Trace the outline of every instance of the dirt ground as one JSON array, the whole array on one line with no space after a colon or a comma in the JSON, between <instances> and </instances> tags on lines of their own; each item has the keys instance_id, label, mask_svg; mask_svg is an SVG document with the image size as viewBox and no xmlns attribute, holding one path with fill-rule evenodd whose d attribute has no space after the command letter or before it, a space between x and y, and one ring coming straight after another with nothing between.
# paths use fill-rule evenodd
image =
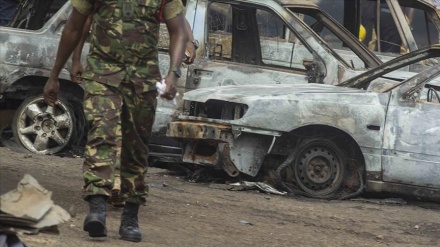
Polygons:
<instances>
[{"instance_id":1,"label":"dirt ground","mask_svg":"<svg viewBox=\"0 0 440 247\"><path fill-rule=\"evenodd\" d=\"M329 201L271 195L254 191L235 191L216 189L208 184L193 183L167 170L156 168L150 168L149 177L151 188L147 206L141 208L140 225L144 240L137 244L119 240L118 230L121 210L108 205L108 238L93 241L82 229L82 223L87 211L87 205L81 200L81 169L82 159L19 153L0 146L0 193L4 193L14 188L25 173L31 174L47 189L53 191L54 202L68 210L73 204L77 210L76 217L60 226L60 235L41 234L32 236L19 236L30 247L41 246L173 246L320 246L440 246L440 205L426 202L410 202L406 204L384 204L384 199L378 199L339 201Z\"/></svg>"}]
</instances>

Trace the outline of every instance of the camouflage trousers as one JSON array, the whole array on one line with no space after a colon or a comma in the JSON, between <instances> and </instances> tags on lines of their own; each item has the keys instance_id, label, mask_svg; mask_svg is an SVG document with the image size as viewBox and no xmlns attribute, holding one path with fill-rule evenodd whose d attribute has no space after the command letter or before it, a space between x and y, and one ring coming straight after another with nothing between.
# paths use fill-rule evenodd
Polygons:
<instances>
[{"instance_id":1,"label":"camouflage trousers","mask_svg":"<svg viewBox=\"0 0 440 247\"><path fill-rule=\"evenodd\" d=\"M84 101L84 111L89 127L88 137L86 146L85 159L83 166L83 176L85 184L83 190L85 199L91 195L103 195L109 198L114 183L116 166L120 165L121 187L121 193L125 201L144 205L149 188L146 178L148 163L148 146L154 120L157 101L157 91L151 91L140 94L136 94L131 84L123 83L117 88L86 79Z\"/></svg>"}]
</instances>

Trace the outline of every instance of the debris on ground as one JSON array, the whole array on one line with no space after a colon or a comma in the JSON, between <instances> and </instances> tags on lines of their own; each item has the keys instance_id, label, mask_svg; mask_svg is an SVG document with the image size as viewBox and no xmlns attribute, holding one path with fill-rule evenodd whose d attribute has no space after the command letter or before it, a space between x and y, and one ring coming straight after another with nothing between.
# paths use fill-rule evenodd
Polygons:
<instances>
[{"instance_id":1,"label":"debris on ground","mask_svg":"<svg viewBox=\"0 0 440 247\"><path fill-rule=\"evenodd\" d=\"M241 220L239 221L241 224L248 225L252 225L254 224L250 222L245 220Z\"/></svg>"},{"instance_id":2,"label":"debris on ground","mask_svg":"<svg viewBox=\"0 0 440 247\"><path fill-rule=\"evenodd\" d=\"M258 190L267 193L279 195L285 195L288 193L286 192L277 190L277 189L266 183L262 182L257 182L244 181L240 182L227 184L210 184L209 188L228 190L235 190L239 191L244 190Z\"/></svg>"},{"instance_id":3,"label":"debris on ground","mask_svg":"<svg viewBox=\"0 0 440 247\"><path fill-rule=\"evenodd\" d=\"M353 198L355 199L351 199L351 201L357 201L371 203L382 205L406 205L407 203L404 199L400 198L387 198L383 199L367 198Z\"/></svg>"},{"instance_id":4,"label":"debris on ground","mask_svg":"<svg viewBox=\"0 0 440 247\"><path fill-rule=\"evenodd\" d=\"M52 233L59 234L57 226L62 223L68 221L71 217L68 212L59 206L55 205L51 198L52 193L41 186L36 179L27 174L18 184L17 188L0 196L0 246L25 246L14 243L20 243L16 234L20 233L31 234L37 234L41 232Z\"/></svg>"}]
</instances>

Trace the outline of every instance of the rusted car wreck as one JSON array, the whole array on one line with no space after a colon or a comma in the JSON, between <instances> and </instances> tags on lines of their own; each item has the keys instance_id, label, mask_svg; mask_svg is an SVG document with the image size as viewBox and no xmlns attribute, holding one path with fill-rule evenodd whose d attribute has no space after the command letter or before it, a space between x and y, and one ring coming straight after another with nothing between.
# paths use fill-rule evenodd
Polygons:
<instances>
[{"instance_id":1,"label":"rusted car wreck","mask_svg":"<svg viewBox=\"0 0 440 247\"><path fill-rule=\"evenodd\" d=\"M353 177L359 179L357 191L392 192L440 200L440 190L440 139L439 132L440 101L438 83L440 79L440 66L432 67L404 81L386 78L388 73L423 60L440 57L440 46L433 46L428 49L422 49L403 56L346 81L338 86L318 84L282 85L246 85L194 90L185 94L186 106L184 113L168 126L168 136L179 139L183 144L183 162L222 167L231 177L243 173L254 177L261 170L271 166L277 173L278 182L286 189L313 197L324 198L342 197L341 190L353 183Z\"/></svg>"}]
</instances>

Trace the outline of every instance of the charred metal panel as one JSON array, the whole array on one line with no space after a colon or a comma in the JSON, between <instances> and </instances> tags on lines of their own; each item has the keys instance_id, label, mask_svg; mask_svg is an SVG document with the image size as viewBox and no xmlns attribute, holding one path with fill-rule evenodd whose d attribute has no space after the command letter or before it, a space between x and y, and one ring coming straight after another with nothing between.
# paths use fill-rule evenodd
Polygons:
<instances>
[{"instance_id":1,"label":"charred metal panel","mask_svg":"<svg viewBox=\"0 0 440 247\"><path fill-rule=\"evenodd\" d=\"M382 149L380 148L371 148L361 147L362 152L365 160L366 170L369 172L382 172Z\"/></svg>"},{"instance_id":2,"label":"charred metal panel","mask_svg":"<svg viewBox=\"0 0 440 247\"><path fill-rule=\"evenodd\" d=\"M286 70L276 70L260 67L254 67L244 64L231 64L219 62L210 62L199 66L193 72L194 76L192 81L188 81L188 86L192 89L205 88L209 88L221 86L255 84L253 85L262 84L284 84L307 83L307 78L304 72L298 73L293 73ZM197 80L193 79L197 78Z\"/></svg>"},{"instance_id":3,"label":"charred metal panel","mask_svg":"<svg viewBox=\"0 0 440 247\"><path fill-rule=\"evenodd\" d=\"M270 136L264 136L253 134L247 133L243 133L235 139L233 145L231 145L230 154L231 160L240 172L253 176L256 176L262 165L265 157L269 149L271 143L272 137Z\"/></svg>"},{"instance_id":4,"label":"charred metal panel","mask_svg":"<svg viewBox=\"0 0 440 247\"><path fill-rule=\"evenodd\" d=\"M168 124L167 136L170 137L183 140L184 142L182 161L191 163L215 166L219 166L223 165L223 153L224 143L233 145L233 136L230 132L231 128L229 126L220 124L205 123L187 122L182 121L180 122L172 122ZM225 147L229 150L229 145Z\"/></svg>"},{"instance_id":5,"label":"charred metal panel","mask_svg":"<svg viewBox=\"0 0 440 247\"><path fill-rule=\"evenodd\" d=\"M229 138L228 131L230 134L231 127L226 125L205 123L187 122L182 121L180 122L172 122L168 124L168 128L167 135L175 138L194 139L207 139L222 142L227 142Z\"/></svg>"},{"instance_id":6,"label":"charred metal panel","mask_svg":"<svg viewBox=\"0 0 440 247\"><path fill-rule=\"evenodd\" d=\"M270 147L272 138L271 136L267 136L248 133L241 133L238 135L234 135L230 126L226 125L207 123L187 122L181 121L169 123L168 128L167 136L184 140L183 157L182 155L183 162L187 162L215 166L219 166L225 169L227 165L233 165L239 171L248 175L255 176L258 172Z\"/></svg>"},{"instance_id":7,"label":"charred metal panel","mask_svg":"<svg viewBox=\"0 0 440 247\"><path fill-rule=\"evenodd\" d=\"M29 76L49 77L50 73L50 68L41 68L23 67L19 67L8 65L0 65L0 71L5 72L5 77L1 78L0 76L0 93L8 92L12 92L18 90L26 90L31 88L24 88L21 86L18 88L10 86L20 79ZM63 69L60 74L59 79L70 80L70 76L69 72L65 69Z\"/></svg>"},{"instance_id":8,"label":"charred metal panel","mask_svg":"<svg viewBox=\"0 0 440 247\"><path fill-rule=\"evenodd\" d=\"M387 122L385 128L383 150L384 148L383 170L384 181L396 182L421 186L434 187L440 187L440 182L438 178L440 175L440 135L438 134L440 130L439 118L440 114L440 102L429 102L418 100L421 91L414 91L415 98L409 97L402 89L409 89L411 86L417 89L421 80L420 76L414 78L398 91L393 93L387 116ZM434 67L431 71L437 71ZM407 95L408 99L402 98ZM421 74L428 74L427 72Z\"/></svg>"},{"instance_id":9,"label":"charred metal panel","mask_svg":"<svg viewBox=\"0 0 440 247\"><path fill-rule=\"evenodd\" d=\"M440 200L440 190L436 188L428 188L408 185L404 185L399 183L394 183L375 181L367 181L366 191L375 192L384 192L395 193L405 195L411 195L416 198L421 199L427 199L439 202Z\"/></svg>"},{"instance_id":10,"label":"charred metal panel","mask_svg":"<svg viewBox=\"0 0 440 247\"><path fill-rule=\"evenodd\" d=\"M406 184L429 187L440 187L440 165L440 156L429 156L413 153L393 151L385 150L382 162L383 162L383 180L385 181Z\"/></svg>"},{"instance_id":11,"label":"charred metal panel","mask_svg":"<svg viewBox=\"0 0 440 247\"><path fill-rule=\"evenodd\" d=\"M70 13L71 9L70 3L66 3L40 30L35 31L25 30L14 28L0 27L0 93L10 90L10 86L18 80L27 76L37 76L48 77L49 73L53 66L58 46L61 31ZM71 80L68 71L64 70L59 77L62 79ZM66 67L70 68L70 61ZM88 50L86 45L84 50Z\"/></svg>"},{"instance_id":12,"label":"charred metal panel","mask_svg":"<svg viewBox=\"0 0 440 247\"><path fill-rule=\"evenodd\" d=\"M249 105L249 107L245 115L240 119L228 121L221 120L225 123L229 123L236 127L244 127L254 129L260 129L275 132L289 132L304 126L317 124L331 126L339 129L353 137L364 151L369 151L364 153L367 169L374 171L381 171L380 151L382 147L383 130L385 123L386 107L389 95L372 93L361 90L356 90L316 84L300 84L295 86L289 85L261 85L257 87L248 86L232 87L222 87L216 90L212 89L196 90L186 94L185 99L192 101L205 101L209 99L216 99ZM192 120L216 121L199 118L195 118ZM186 116L182 116L181 119L191 119Z\"/></svg>"},{"instance_id":13,"label":"charred metal panel","mask_svg":"<svg viewBox=\"0 0 440 247\"><path fill-rule=\"evenodd\" d=\"M369 181L382 181L382 172L380 171L375 172L371 171L368 171L366 174L366 180Z\"/></svg>"},{"instance_id":14,"label":"charred metal panel","mask_svg":"<svg viewBox=\"0 0 440 247\"><path fill-rule=\"evenodd\" d=\"M388 94L379 94L345 88L336 88L328 85L308 84L301 84L296 86L282 85L273 86L269 85L254 87L250 86L230 87L223 87L213 90L194 91L186 94L185 99L192 101L205 101L209 99L219 99L248 105L249 107L245 115L240 119L231 121L233 125L264 129L283 132L289 132L299 127L314 124L323 124L338 128L350 134L354 139L359 141L360 146L380 148L386 107L383 103L387 102ZM368 130L367 125L373 125L380 126L380 131Z\"/></svg>"}]
</instances>

